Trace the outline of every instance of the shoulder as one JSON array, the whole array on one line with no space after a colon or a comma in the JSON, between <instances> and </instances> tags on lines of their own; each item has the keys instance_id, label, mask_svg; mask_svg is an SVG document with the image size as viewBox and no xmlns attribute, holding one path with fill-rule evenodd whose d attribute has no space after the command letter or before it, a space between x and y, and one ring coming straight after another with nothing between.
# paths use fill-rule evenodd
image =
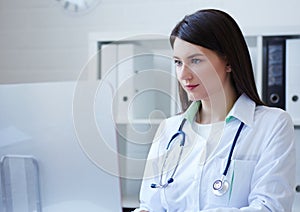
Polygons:
<instances>
[{"instance_id":1,"label":"shoulder","mask_svg":"<svg viewBox=\"0 0 300 212\"><path fill-rule=\"evenodd\" d=\"M248 128L248 137L251 144L255 147L255 151L259 152L260 155L265 154L267 152L271 152L275 150L277 153L282 152L286 152L288 148L293 147L294 145L294 125L290 116L287 112L281 109L273 107L263 106L257 106L255 109L254 122L252 126ZM253 145L252 141L256 141L257 146Z\"/></svg>"},{"instance_id":2,"label":"shoulder","mask_svg":"<svg viewBox=\"0 0 300 212\"><path fill-rule=\"evenodd\" d=\"M255 118L258 119L262 119L266 121L291 121L291 118L289 114L285 111L279 108L266 106L257 106L255 110Z\"/></svg>"},{"instance_id":3,"label":"shoulder","mask_svg":"<svg viewBox=\"0 0 300 212\"><path fill-rule=\"evenodd\" d=\"M279 108L272 107L266 106L257 106L255 110L254 121L256 126L262 127L265 129L276 130L283 129L287 130L288 129L292 130L294 129L294 125L291 116L285 111Z\"/></svg>"},{"instance_id":4,"label":"shoulder","mask_svg":"<svg viewBox=\"0 0 300 212\"><path fill-rule=\"evenodd\" d=\"M181 114L180 115L176 115L165 119L161 122L159 128L165 132L171 131L172 133L175 129L175 132L179 126L180 123L183 117Z\"/></svg>"},{"instance_id":5,"label":"shoulder","mask_svg":"<svg viewBox=\"0 0 300 212\"><path fill-rule=\"evenodd\" d=\"M156 132L155 139L156 140L163 140L167 139L172 135L176 133L180 125L181 121L183 117L182 115L176 115L165 119L160 123L158 128Z\"/></svg>"},{"instance_id":6,"label":"shoulder","mask_svg":"<svg viewBox=\"0 0 300 212\"><path fill-rule=\"evenodd\" d=\"M178 115L165 119L160 123L158 128L155 134L154 138L152 142L151 152L156 152L160 149L165 149L166 146L173 134L174 135L176 133L180 125L180 121L181 121L182 117L181 115Z\"/></svg>"}]
</instances>

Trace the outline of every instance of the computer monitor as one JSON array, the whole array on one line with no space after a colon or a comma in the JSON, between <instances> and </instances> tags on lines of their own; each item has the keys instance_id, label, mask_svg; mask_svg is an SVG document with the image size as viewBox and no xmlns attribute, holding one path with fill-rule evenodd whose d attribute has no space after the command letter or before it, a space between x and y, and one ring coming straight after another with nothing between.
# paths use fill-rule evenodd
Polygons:
<instances>
[{"instance_id":1,"label":"computer monitor","mask_svg":"<svg viewBox=\"0 0 300 212\"><path fill-rule=\"evenodd\" d=\"M16 212L21 207L25 211L61 212L71 211L76 212L122 211L121 201L120 182L118 174L119 167L118 162L116 134L111 107L113 96L111 86L107 83L99 81L93 83L85 82L56 82L0 85L0 146L1 168L1 195L3 200L0 204L0 212L6 208Z\"/></svg>"}]
</instances>

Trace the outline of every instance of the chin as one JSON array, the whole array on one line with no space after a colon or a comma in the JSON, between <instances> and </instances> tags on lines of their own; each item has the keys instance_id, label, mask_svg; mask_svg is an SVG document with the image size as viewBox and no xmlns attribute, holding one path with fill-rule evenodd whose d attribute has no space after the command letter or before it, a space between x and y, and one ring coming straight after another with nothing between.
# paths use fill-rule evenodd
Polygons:
<instances>
[{"instance_id":1,"label":"chin","mask_svg":"<svg viewBox=\"0 0 300 212\"><path fill-rule=\"evenodd\" d=\"M208 97L207 93L199 93L195 94L191 93L188 93L188 97L190 101L195 101L204 100L208 98Z\"/></svg>"},{"instance_id":2,"label":"chin","mask_svg":"<svg viewBox=\"0 0 300 212\"><path fill-rule=\"evenodd\" d=\"M204 99L198 96L193 95L189 95L188 97L190 101L198 101Z\"/></svg>"}]
</instances>

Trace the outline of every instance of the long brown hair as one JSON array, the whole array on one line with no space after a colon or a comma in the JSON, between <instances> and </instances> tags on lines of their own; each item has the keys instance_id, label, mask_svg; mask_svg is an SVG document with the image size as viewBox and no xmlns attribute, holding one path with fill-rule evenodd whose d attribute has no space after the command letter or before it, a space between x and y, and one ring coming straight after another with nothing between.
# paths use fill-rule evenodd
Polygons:
<instances>
[{"instance_id":1,"label":"long brown hair","mask_svg":"<svg viewBox=\"0 0 300 212\"><path fill-rule=\"evenodd\" d=\"M170 37L170 41L172 48L176 37L193 44L201 46L216 52L219 55L226 58L228 63L231 67L231 76L232 83L235 88L238 95L244 93L258 105L264 105L258 94L254 78L253 70L250 55L243 35L238 25L232 17L226 13L222 11L214 9L203 9L205 10L200 10L190 15L185 16L175 27L172 31ZM191 102L189 101L186 93L179 84L179 93L183 111L185 111Z\"/></svg>"}]
</instances>

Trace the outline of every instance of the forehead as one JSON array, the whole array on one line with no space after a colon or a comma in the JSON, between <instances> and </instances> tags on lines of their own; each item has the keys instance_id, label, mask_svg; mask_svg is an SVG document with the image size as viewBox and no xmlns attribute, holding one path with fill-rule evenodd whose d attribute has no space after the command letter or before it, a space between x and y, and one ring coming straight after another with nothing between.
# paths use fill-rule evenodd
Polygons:
<instances>
[{"instance_id":1,"label":"forehead","mask_svg":"<svg viewBox=\"0 0 300 212\"><path fill-rule=\"evenodd\" d=\"M178 38L176 38L173 45L173 56L179 58L185 58L195 54L206 55L207 53L207 49L201 46L193 44Z\"/></svg>"}]
</instances>

